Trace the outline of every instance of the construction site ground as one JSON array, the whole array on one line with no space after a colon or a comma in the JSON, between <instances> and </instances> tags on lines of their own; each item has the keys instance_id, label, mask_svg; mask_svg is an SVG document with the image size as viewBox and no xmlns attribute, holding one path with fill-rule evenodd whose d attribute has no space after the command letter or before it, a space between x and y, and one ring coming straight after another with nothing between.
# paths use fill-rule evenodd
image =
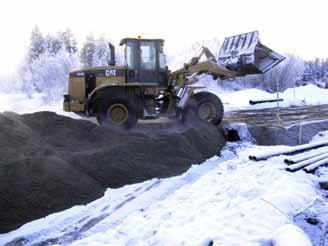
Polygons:
<instances>
[{"instance_id":1,"label":"construction site ground","mask_svg":"<svg viewBox=\"0 0 328 246\"><path fill-rule=\"evenodd\" d=\"M136 183L156 177L169 177L181 174L188 170L192 164L198 164L219 153L226 140L224 128L239 123L245 124L258 145L276 145L280 144L293 145L308 141L318 132L328 129L328 105L288 108L281 108L277 117L277 109L254 110L226 112L223 122L220 127L200 126L187 128L176 121L171 122L164 119L151 122L140 122L135 130L128 132L116 132L109 129L105 130L86 120L77 120L48 112L41 112L30 114L20 115L13 113L0 113L0 194L2 198L0 202L0 219L1 223L0 233L12 230L27 222L70 207L75 205L89 202L102 196L107 187L120 187L126 184Z\"/></svg>"}]
</instances>

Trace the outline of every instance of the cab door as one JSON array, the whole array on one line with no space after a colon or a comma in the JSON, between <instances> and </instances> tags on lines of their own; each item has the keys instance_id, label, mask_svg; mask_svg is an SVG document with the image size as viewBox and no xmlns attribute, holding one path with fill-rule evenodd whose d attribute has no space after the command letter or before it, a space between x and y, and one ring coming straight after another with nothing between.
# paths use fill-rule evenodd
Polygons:
<instances>
[{"instance_id":1,"label":"cab door","mask_svg":"<svg viewBox=\"0 0 328 246\"><path fill-rule=\"evenodd\" d=\"M140 67L138 76L140 82L146 82L158 83L158 73L157 54L156 43L151 41L141 41L140 44Z\"/></svg>"},{"instance_id":2,"label":"cab door","mask_svg":"<svg viewBox=\"0 0 328 246\"><path fill-rule=\"evenodd\" d=\"M136 39L127 41L126 46L125 55L126 53L126 62L128 67L126 76L128 83L136 82L143 83L157 83L164 88L167 84L167 68L164 55L161 41L157 40L134 40Z\"/></svg>"}]
</instances>

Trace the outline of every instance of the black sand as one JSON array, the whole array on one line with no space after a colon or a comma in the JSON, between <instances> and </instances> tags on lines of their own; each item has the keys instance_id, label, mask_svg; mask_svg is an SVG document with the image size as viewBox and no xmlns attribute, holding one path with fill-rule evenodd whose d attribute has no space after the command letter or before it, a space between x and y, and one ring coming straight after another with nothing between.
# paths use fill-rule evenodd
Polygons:
<instances>
[{"instance_id":1,"label":"black sand","mask_svg":"<svg viewBox=\"0 0 328 246\"><path fill-rule=\"evenodd\" d=\"M113 188L157 177L168 177L181 174L189 168L191 164L201 163L206 159L218 153L225 141L221 130L215 127L207 126L186 129L172 125L163 126L158 130L145 127L140 130L132 132L117 132L99 127L89 121L72 119L49 112L41 112L32 114L20 115L6 112L0 115L0 233L4 233L17 228L27 222L70 207L75 205L84 204L101 197L107 186Z\"/></svg>"}]
</instances>

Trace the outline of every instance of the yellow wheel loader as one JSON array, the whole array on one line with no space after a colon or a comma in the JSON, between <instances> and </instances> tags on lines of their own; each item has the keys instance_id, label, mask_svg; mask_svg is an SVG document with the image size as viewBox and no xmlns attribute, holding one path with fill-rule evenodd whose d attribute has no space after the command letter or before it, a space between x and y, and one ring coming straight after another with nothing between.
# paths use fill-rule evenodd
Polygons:
<instances>
[{"instance_id":1,"label":"yellow wheel loader","mask_svg":"<svg viewBox=\"0 0 328 246\"><path fill-rule=\"evenodd\" d=\"M162 116L169 117L176 117L187 123L197 121L207 122L216 125L221 122L224 110L221 101L216 95L201 89L205 87L195 86L199 74L207 74L212 75L214 79L231 79L251 74L262 74L275 66L282 61L284 57L260 43L257 31L225 38L217 59L208 48L202 47L201 53L193 58L180 69L172 72L168 68L163 50L164 40L158 39L124 38L120 43L124 48L125 66L115 66L115 59L114 46L109 44L111 56L109 66L85 68L81 70L73 71L69 74L69 83L68 94L64 96L64 111L73 112L92 117L96 117L100 125L126 129L133 128L137 123L138 119L155 119Z\"/></svg>"}]
</instances>

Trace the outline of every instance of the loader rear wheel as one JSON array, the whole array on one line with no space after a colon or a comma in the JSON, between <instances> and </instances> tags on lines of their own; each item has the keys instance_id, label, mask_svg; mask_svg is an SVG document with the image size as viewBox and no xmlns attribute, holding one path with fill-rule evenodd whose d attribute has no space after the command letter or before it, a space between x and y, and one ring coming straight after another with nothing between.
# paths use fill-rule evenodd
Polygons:
<instances>
[{"instance_id":1,"label":"loader rear wheel","mask_svg":"<svg viewBox=\"0 0 328 246\"><path fill-rule=\"evenodd\" d=\"M201 92L192 96L189 100L187 104L185 109L183 110L182 115L183 122L187 124L191 124L199 122L206 122L211 124L216 125L220 124L222 120L224 112L223 105L220 99L215 95L211 93L207 92Z\"/></svg>"},{"instance_id":2,"label":"loader rear wheel","mask_svg":"<svg viewBox=\"0 0 328 246\"><path fill-rule=\"evenodd\" d=\"M107 126L112 128L121 129L129 129L134 128L136 124L138 119L137 114L135 108L133 104L130 99L124 98L114 98L101 103L98 107L97 113L97 117L98 123L102 126Z\"/></svg>"}]
</instances>

